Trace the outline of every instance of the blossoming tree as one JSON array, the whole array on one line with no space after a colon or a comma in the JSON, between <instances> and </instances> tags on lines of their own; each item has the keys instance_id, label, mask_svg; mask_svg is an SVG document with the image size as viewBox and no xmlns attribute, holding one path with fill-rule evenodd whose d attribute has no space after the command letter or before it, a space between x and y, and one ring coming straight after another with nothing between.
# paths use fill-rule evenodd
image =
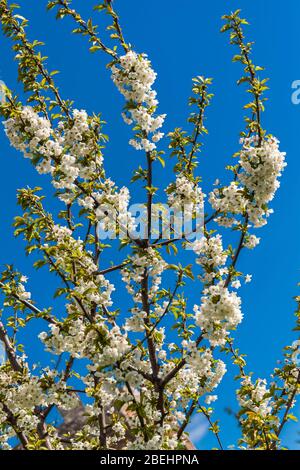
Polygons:
<instances>
[{"instance_id":1,"label":"blossoming tree","mask_svg":"<svg viewBox=\"0 0 300 470\"><path fill-rule=\"evenodd\" d=\"M243 282L251 282L251 275L245 275L237 269L241 250L254 249L259 242L256 231L267 222L272 211L270 204L277 190L285 164L285 154L280 151L278 140L264 130L261 119L265 101L266 79L259 79L262 68L255 65L251 58L252 43L246 41L243 30L247 24L238 11L224 17L223 32L229 31L231 44L238 50L233 60L242 64L243 75L238 83L246 85L252 99L245 107L248 113L234 162L228 167L232 176L230 184L224 185L218 181L207 197L202 193L197 158L205 128L205 112L212 96L210 92L211 80L198 75L193 81L188 131L177 128L165 136L162 131L166 114L159 114L157 95L153 87L157 76L146 54L134 51L124 37L112 0L105 0L94 7L101 14L106 13L110 19L109 32L100 34L91 20L86 20L73 8L70 0L48 1L48 10L56 11L58 20L69 16L74 22L74 32L88 39L90 51L105 54L113 83L124 98L123 119L133 129L130 143L138 152L139 166L133 175L132 184L145 186L145 233L141 237L132 236L137 221L129 209L130 193L127 187L118 188L105 171L105 137L101 116L76 109L70 101L62 97L55 83L55 71L48 71L39 40L31 41L27 35L28 21L20 15L16 5L0 0L0 13L3 32L11 40L27 99L24 103L7 87L1 109L6 134L12 146L29 159L39 173L48 175L63 209L58 214L50 214L45 208L41 188L27 188L18 191L18 202L22 213L15 218L15 234L26 239L26 251L40 256L33 266L54 272L62 283L55 295L64 298L64 303L45 308L38 306L26 289L26 277L9 266L2 272L0 283L4 308L1 316L0 335L6 354L0 368L0 441L2 449L101 449L185 449L188 445L187 427L195 413L202 413L207 420L220 448L222 444L212 406L216 398L215 392L226 371L226 362L231 360L238 368L238 419L242 431L239 445L246 448L275 450L281 448L280 435L286 422L293 418L291 411L299 391L300 370L297 358L300 340L287 347L283 367L275 369L272 380L254 379L248 374L245 359L234 346L233 334L242 320L242 303L237 291ZM193 207L206 207L201 236L192 241L185 235L177 237L173 218L169 222L170 238L159 232L155 239L151 238L157 176L170 156L176 159L173 176L165 189L167 206L177 209L187 206L193 219ZM34 349L25 353L18 341L20 329L31 327L33 320L42 326L39 338L49 355L49 367L29 366L28 355L34 355ZM124 258L120 264L103 265L102 254L108 249L113 262L113 249L99 237L100 227L109 230L117 227L117 244L123 248ZM80 406L84 408L84 418L79 428L61 430L56 424L54 410L76 409ZM124 307L113 294L114 288L109 276L114 272L119 273L132 300L129 312L122 311ZM191 309L185 292L190 282L197 286L202 301ZM222 235L224 231L240 235L237 246L224 246ZM194 265L182 266L180 255L187 248L193 251ZM165 156L159 147L161 139L169 139L169 152ZM55 367L50 355L61 358ZM114 216L108 211L104 207L114 208ZM74 377L81 385L74 388Z\"/></svg>"}]
</instances>

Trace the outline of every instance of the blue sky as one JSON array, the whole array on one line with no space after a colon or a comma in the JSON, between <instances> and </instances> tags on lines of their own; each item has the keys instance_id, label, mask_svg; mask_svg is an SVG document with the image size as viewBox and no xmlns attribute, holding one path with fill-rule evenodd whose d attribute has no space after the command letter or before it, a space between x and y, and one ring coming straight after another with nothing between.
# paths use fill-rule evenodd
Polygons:
<instances>
[{"instance_id":1,"label":"blue sky","mask_svg":"<svg viewBox=\"0 0 300 470\"><path fill-rule=\"evenodd\" d=\"M240 65L230 63L234 52L227 36L219 33L222 15L240 7L251 24L248 28L248 38L255 41L254 52L255 63L266 67L266 76L270 77L267 108L263 118L263 126L281 140L281 149L287 152L288 165L283 175L281 187L272 205L275 211L266 227L256 233L262 240L258 248L241 256L239 267L247 273L253 273L253 282L242 289L244 320L237 333L237 344L247 356L249 370L255 371L255 377L268 377L282 355L282 347L295 338L293 333L295 304L293 298L298 292L297 284L300 280L299 197L300 170L298 141L300 117L300 107L291 103L292 82L300 78L298 55L300 3L296 0L290 0L287 8L274 8L273 0L258 0L250 2L246 0L217 0L210 2L171 0L132 0L128 2L116 0L115 4L120 14L125 35L138 52L147 52L158 75L156 86L160 103L159 111L168 115L163 131L185 126L188 112L187 102L190 92L192 76L203 75L214 78L212 90L215 96L207 113L207 126L209 130L201 156L199 172L203 179L204 190L208 192L216 178L226 181L227 175L224 169L238 146L239 133L243 128L243 106L247 98L242 87L236 87L236 81L241 75ZM105 153L105 163L108 173L119 185L128 184L134 168L138 166L141 154L129 147L130 129L124 125L120 116L123 100L112 84L105 66L108 59L100 54L89 54L86 41L81 37L70 35L71 23L67 20L57 24L53 14L45 13L45 0L20 0L23 15L30 19L30 38L45 41L49 68L61 70L57 80L63 96L74 100L76 108L85 108L89 112L101 112L107 124L105 131L110 135L110 142ZM12 263L30 277L29 287L40 305L51 305L51 289L47 288L50 278L43 272L32 272L31 260L25 257L20 240L13 240L11 223L18 210L16 206L16 189L25 186L42 185L50 208L58 207L52 199L52 189L47 178L38 176L28 161L11 149L0 128L1 162L2 176L0 188L2 203L0 209L1 231L1 263ZM220 397L216 405L216 416L221 418L222 436L225 445L233 444L239 434L234 422L224 411L225 406L236 407L232 376L238 371L229 366L229 372L218 391ZM0 79L22 96L22 90L16 79L16 63L12 61L9 41L1 36ZM295 449L298 425L290 424L283 435L285 444ZM73 4L79 7L84 16L90 16L94 1L77 1ZM199 448L211 448L215 443L214 438L207 433L199 444ZM168 161L166 171L158 179L164 186L169 182L171 165ZM190 296L199 295L194 289Z\"/></svg>"}]
</instances>

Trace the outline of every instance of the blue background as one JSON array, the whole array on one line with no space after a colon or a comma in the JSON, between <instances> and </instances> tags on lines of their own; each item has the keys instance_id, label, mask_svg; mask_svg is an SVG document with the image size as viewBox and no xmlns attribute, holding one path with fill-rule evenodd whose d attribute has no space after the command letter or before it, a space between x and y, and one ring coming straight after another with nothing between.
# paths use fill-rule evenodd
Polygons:
<instances>
[{"instance_id":1,"label":"blue background","mask_svg":"<svg viewBox=\"0 0 300 470\"><path fill-rule=\"evenodd\" d=\"M226 182L229 177L224 168L238 147L239 132L244 128L242 107L248 99L242 87L236 87L236 81L241 75L240 65L230 63L234 51L227 36L219 33L222 15L241 7L242 13L252 24L247 30L247 37L255 41L253 62L266 67L266 76L270 77L267 108L263 116L263 126L281 141L281 149L287 152L288 166L284 173L280 190L272 204L275 211L267 226L255 233L263 239L255 251L242 253L239 266L244 272L253 274L253 282L242 288L244 320L236 335L238 347L247 355L248 369L255 372L255 377L268 377L282 355L282 348L296 337L293 333L295 304L293 297L298 294L297 284L300 279L299 212L298 208L300 174L298 134L300 107L291 103L291 83L300 77L298 54L300 3L296 0L285 3L279 2L275 9L273 0L237 1L214 0L213 2L172 0L139 0L115 1L116 8L120 14L125 36L138 52L147 52L158 75L156 86L160 103L159 112L168 114L163 132L171 131L175 127L185 127L192 76L203 75L214 78L212 90L215 96L207 114L207 126L209 130L200 159L199 173L203 179L204 191L208 193L217 177ZM47 62L49 69L61 71L56 80L64 97L74 99L76 108L83 108L90 112L101 112L107 124L105 131L111 138L105 153L106 172L121 186L129 184L133 169L142 163L143 155L129 147L130 128L124 125L120 115L123 99L113 85L106 67L107 56L89 54L86 39L70 35L71 21L56 22L53 12L47 14L45 10L46 0L19 1L22 7L21 14L30 19L30 38L46 42L45 54L50 57ZM53 279L43 271L36 273L31 269L31 260L25 257L20 241L13 238L12 219L20 211L16 206L16 189L25 186L42 185L47 198L47 207L54 209L59 206L52 199L53 191L47 176L40 177L28 161L12 149L0 128L1 183L0 188L2 203L0 207L1 233L1 263L13 263L25 274L30 275L29 288L38 304L43 306L52 305ZM226 406L236 409L234 374L238 371L228 365L229 372L217 391L219 399L216 403L216 415L221 421L221 437L225 446L235 443L239 432L234 420L224 412ZM22 88L17 82L17 66L10 48L10 41L1 36L0 79L22 96ZM207 433L201 420L193 426L193 434L200 448L210 448L216 445L214 437ZM92 13L93 0L73 1L85 17L93 15L101 25L106 24L101 15ZM296 448L298 424L289 424L282 435L284 443L291 448ZM169 160L166 169L154 182L166 186L171 177ZM33 325L24 342L30 344L39 325ZM189 295L199 301L200 292L193 286ZM37 345L36 356L43 354ZM204 437L198 441L203 430Z\"/></svg>"}]
</instances>

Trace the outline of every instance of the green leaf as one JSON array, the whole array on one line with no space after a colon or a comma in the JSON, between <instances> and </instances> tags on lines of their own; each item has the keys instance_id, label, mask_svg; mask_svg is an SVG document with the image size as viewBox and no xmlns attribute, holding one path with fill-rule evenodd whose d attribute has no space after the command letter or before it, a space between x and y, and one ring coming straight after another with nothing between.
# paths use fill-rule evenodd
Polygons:
<instances>
[{"instance_id":1,"label":"green leaf","mask_svg":"<svg viewBox=\"0 0 300 470\"><path fill-rule=\"evenodd\" d=\"M90 53L91 52L93 53L99 50L101 50L101 47L97 45L93 45L95 46L90 47L89 51L90 49Z\"/></svg>"}]
</instances>

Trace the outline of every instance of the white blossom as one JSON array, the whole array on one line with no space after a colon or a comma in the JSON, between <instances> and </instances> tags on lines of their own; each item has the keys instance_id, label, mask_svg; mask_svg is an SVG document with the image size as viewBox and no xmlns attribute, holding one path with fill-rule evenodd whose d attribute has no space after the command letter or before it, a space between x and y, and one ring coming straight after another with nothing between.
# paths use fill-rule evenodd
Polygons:
<instances>
[{"instance_id":1,"label":"white blossom","mask_svg":"<svg viewBox=\"0 0 300 470\"><path fill-rule=\"evenodd\" d=\"M122 114L125 123L130 125L134 123L140 128L145 137L131 139L129 143L137 150L144 150L151 153L156 147L156 143L163 137L163 133L156 131L162 127L165 119L165 115L154 115L154 111L158 104L156 93L152 88L156 78L156 74L153 70L149 60L145 54L138 54L133 51L129 51L125 55L120 57L120 64L112 66L112 79L115 84L126 100L128 105L125 113ZM151 141L147 136L153 133Z\"/></svg>"},{"instance_id":2,"label":"white blossom","mask_svg":"<svg viewBox=\"0 0 300 470\"><path fill-rule=\"evenodd\" d=\"M220 283L219 284L211 286L204 290L204 294L202 298L200 307L196 306L193 308L196 315L196 321L203 331L205 335L209 340L212 346L220 345L224 345L229 331L235 329L242 320L241 305L241 300L235 292L231 292Z\"/></svg>"}]
</instances>

